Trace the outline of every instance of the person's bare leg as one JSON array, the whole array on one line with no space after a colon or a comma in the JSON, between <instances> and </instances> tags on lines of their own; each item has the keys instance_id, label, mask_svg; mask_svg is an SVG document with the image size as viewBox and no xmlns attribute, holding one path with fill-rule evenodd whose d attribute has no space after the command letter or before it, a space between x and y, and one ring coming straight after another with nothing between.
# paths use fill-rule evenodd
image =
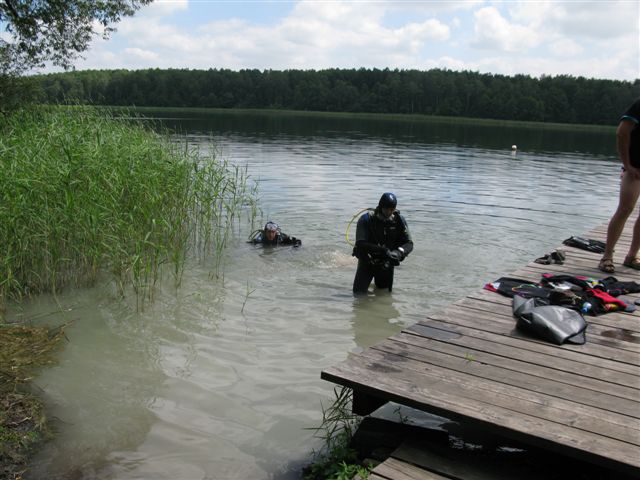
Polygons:
<instances>
[{"instance_id":1,"label":"person's bare leg","mask_svg":"<svg viewBox=\"0 0 640 480\"><path fill-rule=\"evenodd\" d=\"M638 258L638 254L640 249L640 213L635 222L632 235L632 241L628 252L626 256L627 259L633 259ZM640 181L638 181L639 188L640 190Z\"/></svg>"},{"instance_id":2,"label":"person's bare leg","mask_svg":"<svg viewBox=\"0 0 640 480\"><path fill-rule=\"evenodd\" d=\"M618 206L608 225L606 245L601 262L601 266L604 260L613 259L613 255L615 247L621 235L627 220L634 209L640 194L640 180L633 179L627 172L623 172L621 182L619 200ZM640 233L638 235L640 218L636 222L634 229L634 235L629 254L637 254ZM635 243L635 253L632 251Z\"/></svg>"}]
</instances>

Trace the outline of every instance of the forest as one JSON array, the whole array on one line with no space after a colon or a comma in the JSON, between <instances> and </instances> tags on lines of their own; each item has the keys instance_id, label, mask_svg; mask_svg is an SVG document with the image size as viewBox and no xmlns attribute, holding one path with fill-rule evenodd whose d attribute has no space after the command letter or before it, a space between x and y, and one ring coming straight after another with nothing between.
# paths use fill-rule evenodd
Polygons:
<instances>
[{"instance_id":1,"label":"forest","mask_svg":"<svg viewBox=\"0 0 640 480\"><path fill-rule=\"evenodd\" d=\"M461 72L437 69L424 71L416 70L362 69L291 70L238 70L217 69L201 70L177 69L118 70L93 70L48 74L33 77L42 103L76 103L119 106L279 109L316 111L412 114L565 123L610 125L617 124L620 115L640 94L640 78L633 82L612 80L590 79L565 75L536 78L525 75L508 76L467 71Z\"/></svg>"}]
</instances>

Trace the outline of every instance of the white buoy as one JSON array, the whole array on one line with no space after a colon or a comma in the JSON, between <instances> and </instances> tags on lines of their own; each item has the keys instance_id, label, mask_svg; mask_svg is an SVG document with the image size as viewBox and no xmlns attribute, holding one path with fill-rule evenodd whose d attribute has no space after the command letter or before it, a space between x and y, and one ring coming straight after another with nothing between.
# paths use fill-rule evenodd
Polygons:
<instances>
[{"instance_id":1,"label":"white buoy","mask_svg":"<svg viewBox=\"0 0 640 480\"><path fill-rule=\"evenodd\" d=\"M515 145L511 145L513 146L511 147L513 151L517 150L517 145L513 144Z\"/></svg>"}]
</instances>

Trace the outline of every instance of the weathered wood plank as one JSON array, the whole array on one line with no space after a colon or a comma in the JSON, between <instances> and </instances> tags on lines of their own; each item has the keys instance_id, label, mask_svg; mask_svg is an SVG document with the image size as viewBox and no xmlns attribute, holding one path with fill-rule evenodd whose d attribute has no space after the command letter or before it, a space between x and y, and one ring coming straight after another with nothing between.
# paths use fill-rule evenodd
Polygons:
<instances>
[{"instance_id":1,"label":"weathered wood plank","mask_svg":"<svg viewBox=\"0 0 640 480\"><path fill-rule=\"evenodd\" d=\"M447 480L453 477L443 476L438 474L421 468L406 462L391 457L374 469L372 475L368 478L373 479L378 478L392 480Z\"/></svg>"},{"instance_id":2,"label":"weathered wood plank","mask_svg":"<svg viewBox=\"0 0 640 480\"><path fill-rule=\"evenodd\" d=\"M637 333L640 333L640 314L638 310L632 314L621 312L613 312L597 316L586 315L585 318L589 324L596 324L605 327L617 328ZM459 305L474 309L490 312L495 311L495 305L501 305L511 308L512 303L512 299L486 290L481 290L471 293L466 297L453 303L453 305ZM640 298L640 296L633 295L634 298ZM627 295L629 297L633 296Z\"/></svg>"},{"instance_id":3,"label":"weathered wood plank","mask_svg":"<svg viewBox=\"0 0 640 480\"><path fill-rule=\"evenodd\" d=\"M447 307L444 311L429 314L427 318L433 320L440 320L454 324L459 324L484 331L527 340L531 342L530 348L537 348L540 344L548 347L549 343L520 332L515 327L515 322L505 316L495 315L491 316L478 313L454 306ZM586 344L582 345L565 344L560 346L555 346L556 355L563 358L572 358L571 352L578 352L603 359L612 360L619 364L615 369L622 368L627 364L635 367L640 366L640 354L620 349L617 341L605 339L592 339L592 342L588 339ZM635 373L634 369L629 373Z\"/></svg>"},{"instance_id":4,"label":"weathered wood plank","mask_svg":"<svg viewBox=\"0 0 640 480\"><path fill-rule=\"evenodd\" d=\"M563 371L573 372L577 371L586 376L588 375L609 382L637 389L640 381L637 375L637 367L621 364L617 362L596 359L578 352L563 350L561 356L555 346L543 345L539 350L526 339L520 339L503 335L475 330L471 327L448 323L438 320L427 319L423 322L419 322L405 329L401 332L420 336L424 336L422 328L444 328L456 330L466 335L463 342L449 341L470 348L474 348L491 353L498 352L502 349L514 350L505 352L508 358L520 359L525 360L534 358L538 365L547 366Z\"/></svg>"},{"instance_id":5,"label":"weathered wood plank","mask_svg":"<svg viewBox=\"0 0 640 480\"><path fill-rule=\"evenodd\" d=\"M486 320L482 325L482 329L478 328L477 317L465 318L461 316L455 317L444 312L430 314L425 321L418 322L414 325L429 325L431 321L444 322L463 327L467 327L474 330L472 337L486 339L532 352L541 352L556 357L559 363L566 359L591 365L599 365L609 370L613 373L626 373L637 377L637 366L631 365L617 361L593 356L587 354L577 346L573 346L565 348L533 340L519 333L515 328L505 333L504 324ZM405 331L411 331L412 327L408 327Z\"/></svg>"},{"instance_id":6,"label":"weathered wood plank","mask_svg":"<svg viewBox=\"0 0 640 480\"><path fill-rule=\"evenodd\" d=\"M470 339L466 337L457 341L444 342L431 339L427 335L421 336L402 332L387 339L416 347L437 351L450 355L460 360L478 362L485 365L512 370L521 374L529 376L533 379L538 378L549 379L566 384L569 389L573 386L591 390L636 401L640 393L640 381L634 377L629 376L630 385L620 385L618 378L612 378L609 371L595 366L585 366L576 362L566 362L570 365L561 365L559 369L554 358L543 354L535 354L508 346L496 347L496 344L479 339ZM388 342L384 341L371 348L381 349Z\"/></svg>"},{"instance_id":7,"label":"weathered wood plank","mask_svg":"<svg viewBox=\"0 0 640 480\"><path fill-rule=\"evenodd\" d=\"M615 313L610 313L597 316L585 316L588 326L587 333L590 338L598 340L596 343L612 346L640 354L640 331L636 331L638 327L634 329L625 329L621 327L608 324L598 323L598 319ZM481 315L491 318L502 315L504 322L515 324L517 320L513 317L511 304L497 303L490 304L463 300L453 303L450 308L457 307L466 309ZM640 318L629 317L630 323L636 323L640 324ZM618 341L614 345L611 341Z\"/></svg>"},{"instance_id":8,"label":"weathered wood plank","mask_svg":"<svg viewBox=\"0 0 640 480\"><path fill-rule=\"evenodd\" d=\"M581 275L599 280L605 278L612 276L619 281L638 281L637 271L630 268L622 266L622 259L615 264L616 272L613 274L607 274L600 271L597 267L600 258L596 258L594 261L582 260L572 262L570 261L566 262L562 265L555 264L545 265L539 264L532 262L526 265L527 268L535 269L541 273L551 273L577 275Z\"/></svg>"},{"instance_id":9,"label":"weathered wood plank","mask_svg":"<svg viewBox=\"0 0 640 480\"><path fill-rule=\"evenodd\" d=\"M640 353L640 332L607 325L602 325L592 320L612 314L606 314L595 317L587 316L585 318L588 324L587 333L590 340L600 344L636 353ZM515 325L516 320L512 313L512 306L504 304L492 304L490 307L476 302L468 302L460 301L451 305L448 309L452 309L456 307L466 309L476 314L481 318L496 319L499 315L507 323ZM637 321L640 325L640 317Z\"/></svg>"},{"instance_id":10,"label":"weathered wood plank","mask_svg":"<svg viewBox=\"0 0 640 480\"><path fill-rule=\"evenodd\" d=\"M586 459L623 471L640 472L640 459L637 446L601 435L589 433L571 426L524 414L516 410L476 399L479 392L460 384L454 384L444 378L429 378L427 383L424 373L403 367L406 362L399 360L396 366L387 359L372 360L359 354L357 360L350 359L337 366L322 371L322 378L353 388L357 388L390 400L440 415L452 416L514 439L540 447L553 449L564 454ZM501 397L495 396L494 401Z\"/></svg>"},{"instance_id":11,"label":"weathered wood plank","mask_svg":"<svg viewBox=\"0 0 640 480\"><path fill-rule=\"evenodd\" d=\"M441 367L432 365L422 366L422 358L418 358L410 352L402 352L398 354L406 359L408 368L420 373L426 369L430 371L426 378L428 383L435 379L442 379L447 382L466 382L462 389L477 388L470 400L474 401L483 400L515 411L561 423L569 423L577 428L594 433L607 434L622 441L636 444L640 436L640 421L636 418L595 407L574 402L538 391L528 390L526 386L518 387L502 382L497 382L490 378L483 378L479 375L474 376L477 370L466 375L456 371L449 371ZM373 352L366 357L373 359ZM381 354L394 352L390 350Z\"/></svg>"},{"instance_id":12,"label":"weathered wood plank","mask_svg":"<svg viewBox=\"0 0 640 480\"><path fill-rule=\"evenodd\" d=\"M427 388L434 382L442 382L451 392L455 391L460 397L492 404L534 417L572 426L586 432L602 433L616 439L633 444L640 444L640 414L634 407L622 412L631 402L626 402L610 397L609 400L617 406L604 408L591 406L586 402L594 402L595 395L584 392L573 402L553 393L547 395L539 390L531 390L531 383L518 387L505 380L496 381L494 376L483 376L483 370L487 367L476 362L458 362L459 365L464 365L468 372L462 372L460 368L453 370L437 362L439 356L431 351L427 354L391 343L382 346L380 351L368 350L363 357L373 362L381 362L391 360L402 362L404 369L423 375L423 384L415 384L419 387L423 385ZM425 363L433 353L434 363ZM551 385L550 389L558 390Z\"/></svg>"}]
</instances>

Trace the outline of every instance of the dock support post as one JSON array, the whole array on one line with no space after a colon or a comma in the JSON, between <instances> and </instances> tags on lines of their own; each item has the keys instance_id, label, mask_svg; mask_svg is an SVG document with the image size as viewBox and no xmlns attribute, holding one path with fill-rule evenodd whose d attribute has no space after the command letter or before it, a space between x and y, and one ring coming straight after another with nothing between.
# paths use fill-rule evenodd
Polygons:
<instances>
[{"instance_id":1,"label":"dock support post","mask_svg":"<svg viewBox=\"0 0 640 480\"><path fill-rule=\"evenodd\" d=\"M353 393L352 412L357 415L363 416L367 416L387 402L386 400L366 394L354 389Z\"/></svg>"}]
</instances>

